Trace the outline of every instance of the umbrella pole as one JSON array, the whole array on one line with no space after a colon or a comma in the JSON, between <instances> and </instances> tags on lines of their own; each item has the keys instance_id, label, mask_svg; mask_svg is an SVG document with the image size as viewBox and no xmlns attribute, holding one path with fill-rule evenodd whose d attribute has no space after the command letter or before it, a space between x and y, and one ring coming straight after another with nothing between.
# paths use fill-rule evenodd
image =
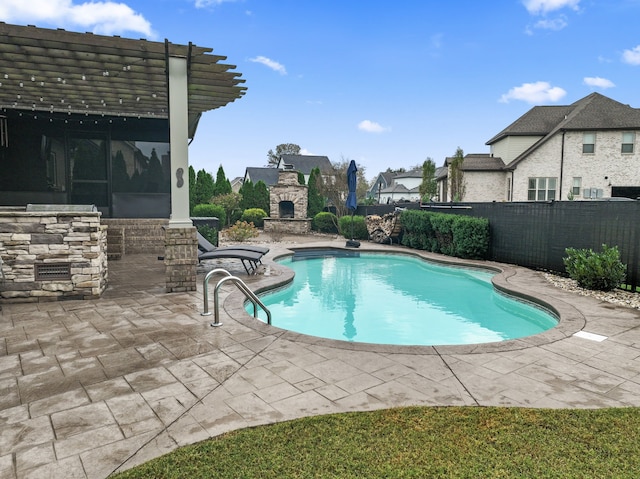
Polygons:
<instances>
[{"instance_id":1,"label":"umbrella pole","mask_svg":"<svg viewBox=\"0 0 640 479\"><path fill-rule=\"evenodd\" d=\"M346 245L346 247L352 247L357 248L360 246L360 242L354 240L354 226L353 222L355 210L352 210L351 217L351 240L347 240Z\"/></svg>"}]
</instances>

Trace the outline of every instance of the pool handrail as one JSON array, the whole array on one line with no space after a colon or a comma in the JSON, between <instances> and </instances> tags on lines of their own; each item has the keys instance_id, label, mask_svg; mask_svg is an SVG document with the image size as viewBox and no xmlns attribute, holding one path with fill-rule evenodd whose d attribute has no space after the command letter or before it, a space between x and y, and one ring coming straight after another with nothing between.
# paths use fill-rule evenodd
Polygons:
<instances>
[{"instance_id":1,"label":"pool handrail","mask_svg":"<svg viewBox=\"0 0 640 479\"><path fill-rule=\"evenodd\" d=\"M258 318L257 309L259 305L265 312L267 316L267 324L271 325L271 314L269 310L241 279L233 275L223 268L216 268L207 273L204 279L203 284L204 310L200 315L205 316L212 315L208 310L208 283L211 276L217 273L227 275L219 280L214 289L214 321L209 324L213 327L222 326L219 316L219 289L226 281L232 281L245 296L246 298L250 300L253 306L254 318Z\"/></svg>"}]
</instances>

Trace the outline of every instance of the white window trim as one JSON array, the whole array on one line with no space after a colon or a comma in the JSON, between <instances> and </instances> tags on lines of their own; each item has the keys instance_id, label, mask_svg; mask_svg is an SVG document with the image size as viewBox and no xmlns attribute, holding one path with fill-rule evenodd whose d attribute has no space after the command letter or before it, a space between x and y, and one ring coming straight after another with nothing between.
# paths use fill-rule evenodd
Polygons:
<instances>
[{"instance_id":1,"label":"white window trim","mask_svg":"<svg viewBox=\"0 0 640 479\"><path fill-rule=\"evenodd\" d=\"M623 132L622 135L621 153L624 154L633 154L635 149L635 136L636 138L635 132ZM629 142L625 142L625 135L631 135L631 141ZM624 146L626 145L630 145L631 147L631 151L624 151Z\"/></svg>"},{"instance_id":2,"label":"white window trim","mask_svg":"<svg viewBox=\"0 0 640 479\"><path fill-rule=\"evenodd\" d=\"M527 200L530 201L546 201L557 200L558 182L556 177L528 177ZM529 184L531 180L535 180L535 190L529 188ZM529 199L529 192L535 191L535 199ZM549 188L550 180L553 180L555 184L555 188ZM540 188L540 184L543 180L545 185L544 189ZM544 198L539 198L540 192L544 192ZM549 193L553 191L553 198L549 198Z\"/></svg>"},{"instance_id":3,"label":"white window trim","mask_svg":"<svg viewBox=\"0 0 640 479\"><path fill-rule=\"evenodd\" d=\"M596 137L596 133L594 132L584 132L583 134L582 149L582 153L592 155L590 154L595 154ZM593 151L589 152L585 152L585 146L586 146L591 144ZM591 136L592 138L592 142L588 143L585 141L587 136Z\"/></svg>"}]
</instances>

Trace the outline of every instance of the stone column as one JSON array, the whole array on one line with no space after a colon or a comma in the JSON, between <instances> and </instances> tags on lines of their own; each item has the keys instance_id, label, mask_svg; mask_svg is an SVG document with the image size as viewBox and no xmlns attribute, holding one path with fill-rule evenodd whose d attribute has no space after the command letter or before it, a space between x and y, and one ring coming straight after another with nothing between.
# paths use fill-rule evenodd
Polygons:
<instances>
[{"instance_id":1,"label":"stone column","mask_svg":"<svg viewBox=\"0 0 640 479\"><path fill-rule=\"evenodd\" d=\"M165 229L165 254L164 261L165 265L166 287L166 292L175 292L196 291L197 244L196 227L188 227L182 228L170 227Z\"/></svg>"}]
</instances>

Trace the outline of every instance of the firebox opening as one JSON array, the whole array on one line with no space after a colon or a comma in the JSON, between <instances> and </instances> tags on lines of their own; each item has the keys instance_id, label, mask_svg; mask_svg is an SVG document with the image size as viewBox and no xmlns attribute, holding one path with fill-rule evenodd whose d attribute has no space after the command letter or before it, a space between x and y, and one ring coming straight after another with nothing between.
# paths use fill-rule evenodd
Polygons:
<instances>
[{"instance_id":1,"label":"firebox opening","mask_svg":"<svg viewBox=\"0 0 640 479\"><path fill-rule=\"evenodd\" d=\"M281 201L279 204L279 217L282 218L294 218L294 206L293 202L289 201Z\"/></svg>"}]
</instances>

